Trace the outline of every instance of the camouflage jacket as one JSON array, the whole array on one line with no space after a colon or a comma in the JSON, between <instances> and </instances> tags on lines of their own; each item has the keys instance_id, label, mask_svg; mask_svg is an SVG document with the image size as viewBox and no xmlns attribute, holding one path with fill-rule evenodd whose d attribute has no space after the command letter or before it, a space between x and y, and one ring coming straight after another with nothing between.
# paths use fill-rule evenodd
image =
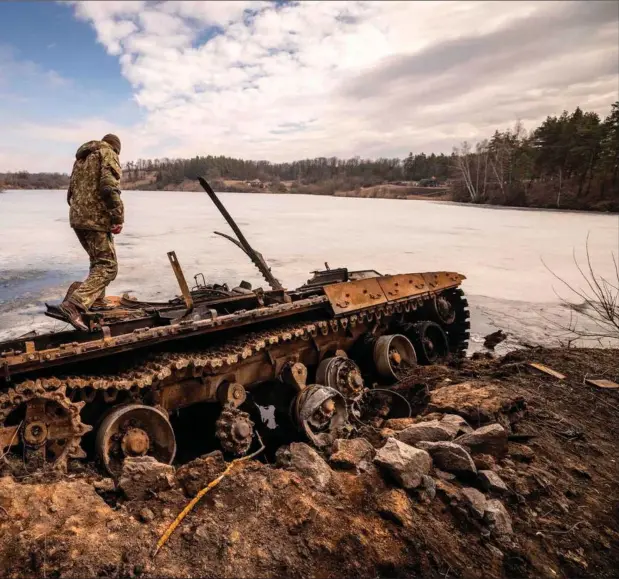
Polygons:
<instances>
[{"instance_id":1,"label":"camouflage jacket","mask_svg":"<svg viewBox=\"0 0 619 579\"><path fill-rule=\"evenodd\" d=\"M106 142L98 141L89 141L81 146L77 151L67 194L67 200L70 206L70 224L72 228L105 231L110 231L113 226L123 224L124 218L124 211L120 188L121 169L118 155Z\"/></svg>"}]
</instances>

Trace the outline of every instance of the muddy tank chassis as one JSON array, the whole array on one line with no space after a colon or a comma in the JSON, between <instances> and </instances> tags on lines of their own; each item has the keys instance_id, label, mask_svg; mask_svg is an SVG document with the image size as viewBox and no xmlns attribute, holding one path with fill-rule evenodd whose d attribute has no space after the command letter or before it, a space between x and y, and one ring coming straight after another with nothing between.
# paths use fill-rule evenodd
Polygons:
<instances>
[{"instance_id":1,"label":"muddy tank chassis","mask_svg":"<svg viewBox=\"0 0 619 579\"><path fill-rule=\"evenodd\" d=\"M272 288L251 290L246 282L231 291L224 285L197 284L190 292L175 254L169 257L183 296L164 303L141 302L125 297L116 299L116 308L91 314L91 333L76 331L25 337L0 344L0 452L20 455L29 470L41 467L65 468L69 459L86 458L82 443L84 435L91 433L95 455L110 475L119 476L125 456L151 456L170 464L176 455L176 438L169 417L172 413L205 402L219 404L221 411L214 425L215 436L224 452L239 456L250 450L256 426L247 408L247 395L258 387L276 388L289 403L288 411L295 426L314 446L323 447L353 430L348 414L374 381L394 382L406 375L417 363L431 364L451 356L463 356L468 344L469 316L466 298L459 286L465 276L449 272L418 273L382 276L373 270L352 273L345 268L313 272L315 276L297 290L285 291L260 254L253 250L206 181L199 180L240 240L231 239L248 255ZM58 317L52 305L46 314Z\"/></svg>"}]
</instances>

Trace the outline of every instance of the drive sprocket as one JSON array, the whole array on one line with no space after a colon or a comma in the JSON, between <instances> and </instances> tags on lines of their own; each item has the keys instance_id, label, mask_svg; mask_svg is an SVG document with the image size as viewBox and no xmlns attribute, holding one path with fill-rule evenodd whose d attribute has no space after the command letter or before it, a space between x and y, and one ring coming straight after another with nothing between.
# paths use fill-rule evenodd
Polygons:
<instances>
[{"instance_id":1,"label":"drive sprocket","mask_svg":"<svg viewBox=\"0 0 619 579\"><path fill-rule=\"evenodd\" d=\"M81 447L81 437L93 428L83 423L80 417L80 412L85 402L71 402L66 395L66 385L60 385L54 389L44 388L40 381L27 381L9 389L0 395L0 452L18 454L22 457L29 471L32 464L36 468L41 466L65 469L69 458L85 458L85 454Z\"/></svg>"}]
</instances>

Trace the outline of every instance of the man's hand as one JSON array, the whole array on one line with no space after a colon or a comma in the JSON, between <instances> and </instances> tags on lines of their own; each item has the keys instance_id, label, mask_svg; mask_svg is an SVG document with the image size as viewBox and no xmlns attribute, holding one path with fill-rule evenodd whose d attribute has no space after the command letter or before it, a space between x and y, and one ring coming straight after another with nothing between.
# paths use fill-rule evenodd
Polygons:
<instances>
[{"instance_id":1,"label":"man's hand","mask_svg":"<svg viewBox=\"0 0 619 579\"><path fill-rule=\"evenodd\" d=\"M122 230L123 225L116 225L112 227L111 232L112 233L116 235L120 234Z\"/></svg>"}]
</instances>

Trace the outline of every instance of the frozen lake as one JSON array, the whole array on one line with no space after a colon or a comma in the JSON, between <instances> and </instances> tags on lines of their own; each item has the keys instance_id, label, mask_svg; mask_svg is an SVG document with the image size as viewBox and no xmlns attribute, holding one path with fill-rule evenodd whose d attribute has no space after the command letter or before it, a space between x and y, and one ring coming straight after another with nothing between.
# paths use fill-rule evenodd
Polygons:
<instances>
[{"instance_id":1,"label":"frozen lake","mask_svg":"<svg viewBox=\"0 0 619 579\"><path fill-rule=\"evenodd\" d=\"M617 254L619 243L619 216L613 215L495 208L422 201L344 198L321 196L221 193L220 198L254 247L266 257L276 276L290 289L307 281L311 271L324 266L375 269L384 274L444 270L457 271L468 276L463 285L471 304L473 341L479 344L482 336L500 327L511 334L511 341L551 344L561 332L554 325L569 320L570 310L561 305L555 291L567 298L571 295L544 267L542 260L560 277L580 287L584 284L573 262L573 251L584 260L586 238L589 233L589 249L596 270L603 275L614 276L611 252ZM140 299L165 300L179 293L166 253L174 249L188 279L202 271L209 282L236 284L245 278L256 287L265 283L241 250L212 232L232 233L206 194L187 192L148 192L130 191L123 193L126 213L125 231L115 239L121 271L107 294L133 293ZM65 325L43 316L44 302L60 301L71 281L84 279L88 266L87 257L68 223L68 209L65 191L8 191L0 194L0 341L36 329L61 329Z\"/></svg>"}]
</instances>

